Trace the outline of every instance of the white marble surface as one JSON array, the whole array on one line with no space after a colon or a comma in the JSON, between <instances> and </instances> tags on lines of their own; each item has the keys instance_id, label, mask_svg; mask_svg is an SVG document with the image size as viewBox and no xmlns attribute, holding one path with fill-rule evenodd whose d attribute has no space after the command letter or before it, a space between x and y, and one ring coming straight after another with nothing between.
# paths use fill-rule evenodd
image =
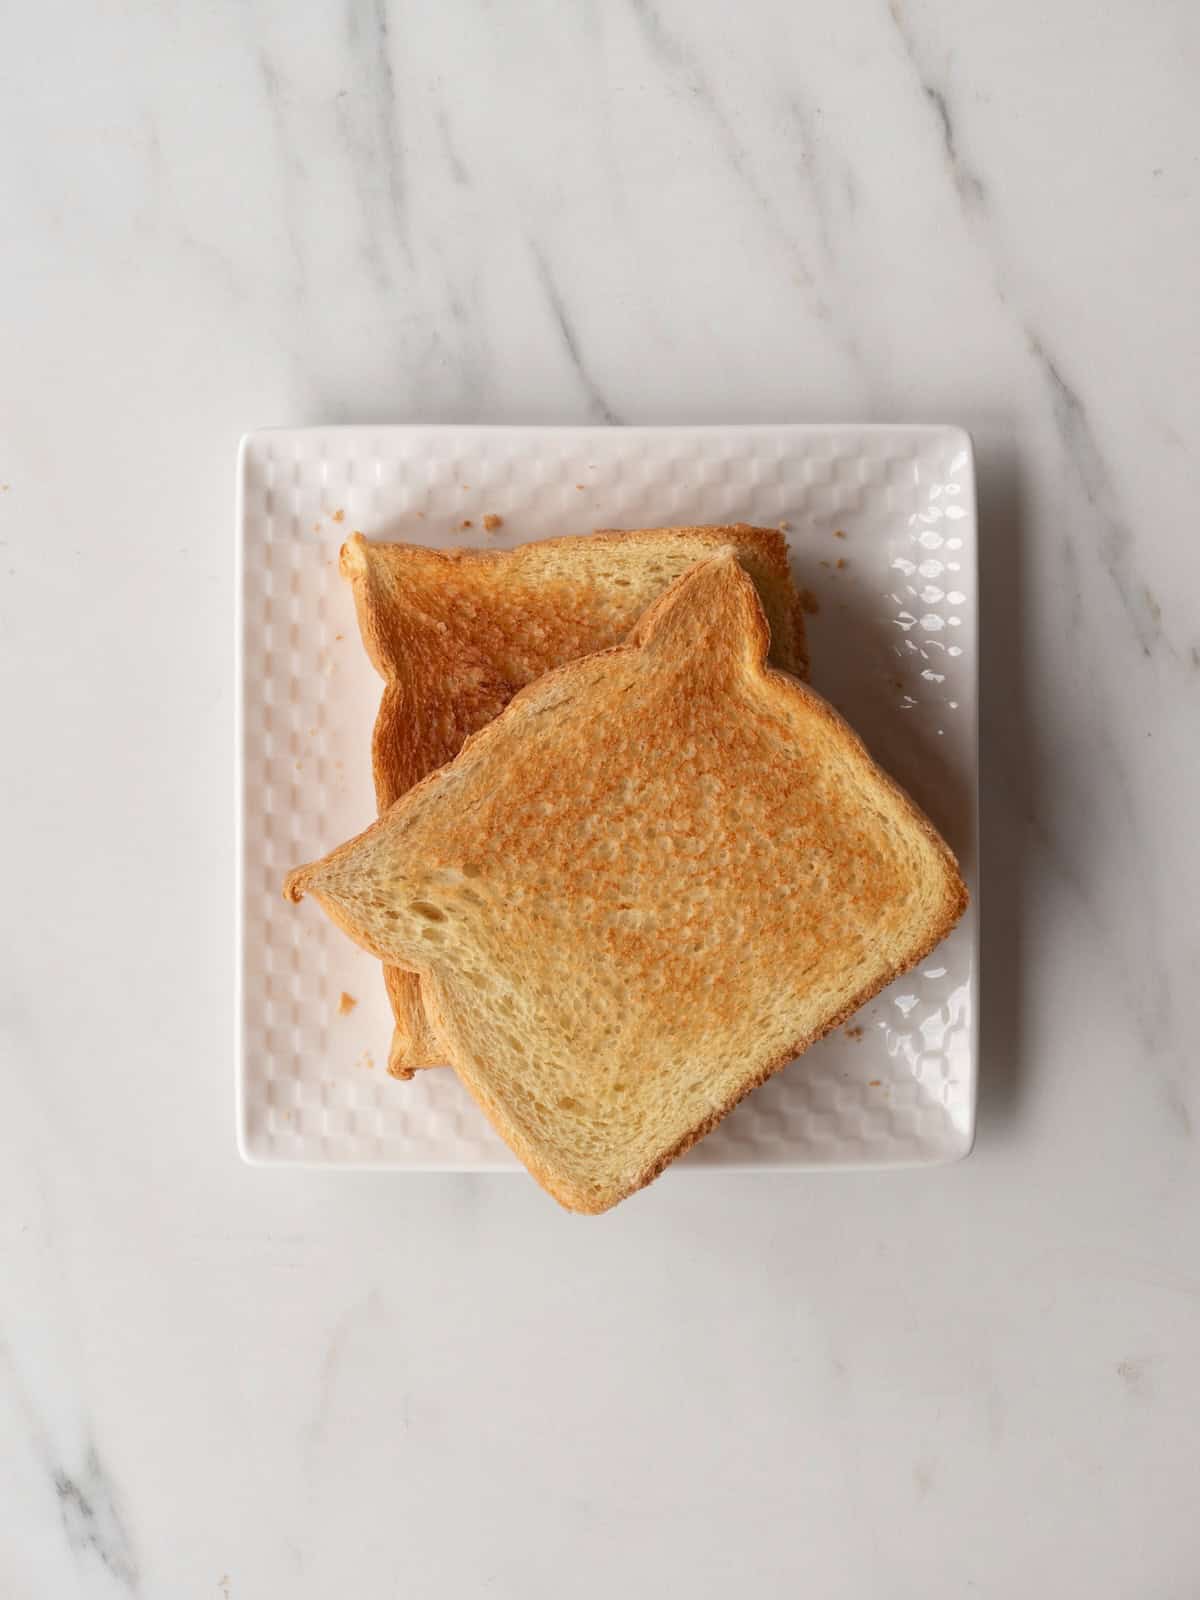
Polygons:
<instances>
[{"instance_id":1,"label":"white marble surface","mask_svg":"<svg viewBox=\"0 0 1200 1600\"><path fill-rule=\"evenodd\" d=\"M402 4L48 4L13 11L0 64L0 689L6 738L0 1047L0 1591L6 1596L697 1595L1188 1597L1200 1583L1200 1081L1189 1001L1197 984L1198 578L1198 12L1190 0L964 0ZM985 1007L979 1144L961 1167L884 1177L674 1176L600 1222L569 1218L521 1178L394 1178L253 1171L237 1164L232 1129L232 473L237 436L253 425L381 418L511 420L938 419L973 429L981 466L985 641Z\"/></svg>"}]
</instances>

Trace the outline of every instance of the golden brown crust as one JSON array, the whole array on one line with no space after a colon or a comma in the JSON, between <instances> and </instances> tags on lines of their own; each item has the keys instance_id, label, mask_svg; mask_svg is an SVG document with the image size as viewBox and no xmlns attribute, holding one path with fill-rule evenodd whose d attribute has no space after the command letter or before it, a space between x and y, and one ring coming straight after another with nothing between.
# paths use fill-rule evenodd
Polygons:
<instances>
[{"instance_id":1,"label":"golden brown crust","mask_svg":"<svg viewBox=\"0 0 1200 1600\"><path fill-rule=\"evenodd\" d=\"M805 682L809 681L811 673L811 659L808 642L806 623L806 609L801 595L797 594L793 608L793 628L796 641L797 661L795 675Z\"/></svg>"},{"instance_id":2,"label":"golden brown crust","mask_svg":"<svg viewBox=\"0 0 1200 1600\"><path fill-rule=\"evenodd\" d=\"M619 720L620 697L641 683L666 678L679 687L662 706L677 705L681 723L663 722L664 752L686 744L697 715L711 700L711 713L720 719L717 747L731 763L738 810L756 803L777 808L764 815L790 816L808 830L802 864L836 852L850 888L838 891L853 918L849 933L870 931L876 943L886 927L899 927L904 935L889 958L880 945L869 966L835 955L837 971L870 973L857 987L834 989L838 1002L814 1014L815 1024L782 1048L778 1032L766 1058L747 1072L739 1064L720 1100L662 1146L640 1167L603 1186L574 1181L560 1155L558 1169L546 1161L544 1148L496 1087L493 1070L463 1032L463 994L450 987L457 968L417 959L436 1031L483 1111L541 1184L570 1209L597 1213L644 1186L723 1118L754 1087L847 1018L898 975L920 960L949 932L968 903L952 852L903 791L875 767L860 740L820 697L789 675L766 667L767 628L748 582L726 555L700 563L649 609L627 643L558 670L519 693L503 716L473 735L453 765L427 778L357 840L289 876L285 892L295 899L310 886L334 920L368 949L390 960L428 948L411 932L388 931L394 912L380 899L393 839L420 867L438 854L455 874L454 861L473 861L493 849L507 866L499 881L503 895L520 886L523 863L544 872L546 846L537 829L530 833L527 819L553 795L552 782L575 783L578 768L561 775L560 747L551 740L540 761L524 762L518 787L525 796L522 806L512 810L513 793L496 796L496 810L461 812L463 794L492 796L495 784L513 769L511 749L524 746L534 722L583 694L579 714L590 728L601 704ZM745 903L743 896L754 893L753 914L764 942L759 945L766 983L807 981L783 935L804 928L810 947L822 944L824 923L812 924L812 908L826 905L823 890L800 915L776 909L778 900L755 870L724 891L726 909ZM823 750L868 786L839 821L808 798L810 758L805 756L792 775L753 765L734 753L741 733L751 740L745 750L759 749L753 724L778 716L784 743L767 742L793 763L804 749ZM681 925L668 916L658 948L642 942L634 967L639 982L662 977L667 996L654 1014L669 1025L681 1007L702 1005L719 1028L744 1022L747 1014L741 995L677 984L669 965L678 952ZM581 868L573 857L562 860L569 920L585 915L584 895L607 916L613 892L591 865ZM842 830L858 816L876 816L899 835L908 860L903 881L885 876L877 825L867 823L861 847ZM363 862L373 863L369 904L385 906L382 922L372 929L362 921ZM730 608L722 615L700 602L699 587L720 582ZM730 689L744 682L754 690L752 704L742 703L736 724L728 722ZM751 851L760 836L733 813L734 839ZM726 881L719 861L694 857L697 869L717 884ZM398 842L429 818L421 845ZM586 801L569 788L563 792L585 817L590 814ZM641 935L624 933L622 949L636 953ZM669 876L661 884L667 903L681 885ZM470 883L489 881L487 871L475 866ZM727 1035L750 1040L747 1055L753 1060L755 1033ZM788 953L787 979L775 966ZM630 724L638 741L644 724L635 718ZM592 943L603 928L592 914ZM910 905L920 910L920 924L910 921ZM636 842L636 834L625 828L626 846ZM537 883L538 900L553 886ZM554 727L552 719L536 721L538 729ZM788 858L776 855L772 861L786 868ZM914 839L924 841L924 855L915 849ZM409 904L414 915L430 908ZM814 722L829 730L822 738ZM804 745L793 744L803 731ZM540 915L536 899L530 913Z\"/></svg>"},{"instance_id":3,"label":"golden brown crust","mask_svg":"<svg viewBox=\"0 0 1200 1600\"><path fill-rule=\"evenodd\" d=\"M571 569L606 552L627 560L674 545L696 553L728 543L769 577L778 592L777 612L782 624L772 652L779 665L805 678L809 670L804 618L791 580L786 538L777 530L738 524L621 531L606 529L589 536L550 539L508 551L463 549L437 550L402 544L369 544L358 532L340 549L340 571L352 586L360 632L369 657L385 684L372 736L372 766L380 813L429 772L453 759L469 736L497 716L517 689L570 659L609 647L623 638L641 610L641 604L617 605L621 592L610 584L597 591L595 571ZM411 1078L413 1070L442 1064L423 1014L419 983L413 975L391 967L384 978L396 1025L389 1053L389 1069L396 1077Z\"/></svg>"},{"instance_id":4,"label":"golden brown crust","mask_svg":"<svg viewBox=\"0 0 1200 1600\"><path fill-rule=\"evenodd\" d=\"M385 985L396 1021L389 1050L388 1069L390 1075L403 1080L411 1079L416 1070L448 1064L444 1048L431 1030L424 1006L410 1004L410 991L420 987L418 975L384 962L383 971Z\"/></svg>"}]
</instances>

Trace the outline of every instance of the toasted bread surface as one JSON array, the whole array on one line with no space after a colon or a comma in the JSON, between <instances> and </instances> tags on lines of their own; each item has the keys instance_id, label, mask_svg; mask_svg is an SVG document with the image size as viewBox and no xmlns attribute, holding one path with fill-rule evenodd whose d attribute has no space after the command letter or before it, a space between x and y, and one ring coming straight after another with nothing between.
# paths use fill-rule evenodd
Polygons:
<instances>
[{"instance_id":1,"label":"toasted bread surface","mask_svg":"<svg viewBox=\"0 0 1200 1600\"><path fill-rule=\"evenodd\" d=\"M337 924L379 958L421 972L437 1033L469 1091L532 1174L569 1209L600 1212L644 1185L720 1120L748 1092L928 953L952 928L967 900L952 852L834 710L799 680L766 667L767 626L752 584L728 551L698 563L650 608L628 643L572 663L530 684L448 764L404 795L365 833L287 878L288 898L312 892Z\"/></svg>"},{"instance_id":2,"label":"toasted bread surface","mask_svg":"<svg viewBox=\"0 0 1200 1600\"><path fill-rule=\"evenodd\" d=\"M740 525L663 528L555 539L524 545L511 551L437 550L405 544L371 544L358 533L341 550L341 570L352 584L363 643L385 684L373 736L372 762L379 811L458 752L466 738L500 713L514 693L550 669L622 641L649 604L684 570L713 550L730 545L755 583L771 628L773 662L804 677L808 668L802 609L791 578L785 537L777 530ZM395 1076L410 1077L416 1068L440 1064L442 1053L430 1030L414 975L394 968L384 976L396 1023L388 1065Z\"/></svg>"}]
</instances>

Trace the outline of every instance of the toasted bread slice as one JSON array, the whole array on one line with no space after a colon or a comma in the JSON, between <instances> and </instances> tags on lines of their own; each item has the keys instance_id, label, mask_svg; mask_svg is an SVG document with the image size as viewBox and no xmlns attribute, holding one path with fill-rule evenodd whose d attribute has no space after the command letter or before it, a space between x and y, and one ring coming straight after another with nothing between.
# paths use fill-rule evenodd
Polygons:
<instances>
[{"instance_id":1,"label":"toasted bread slice","mask_svg":"<svg viewBox=\"0 0 1200 1600\"><path fill-rule=\"evenodd\" d=\"M385 686L373 737L373 767L379 811L457 753L466 737L497 716L515 692L550 669L622 641L649 604L682 572L711 551L729 545L755 582L770 624L773 662L788 671L808 675L803 616L789 570L786 540L777 530L738 525L607 532L525 545L511 551L435 550L404 544L369 544L357 533L341 550L341 571L351 580L364 645ZM415 976L394 968L384 975L396 1022L388 1068L396 1076L409 1077L417 1067L439 1064L444 1055L428 1027Z\"/></svg>"},{"instance_id":2,"label":"toasted bread slice","mask_svg":"<svg viewBox=\"0 0 1200 1600\"><path fill-rule=\"evenodd\" d=\"M751 583L728 552L700 562L651 607L628 644L572 663L526 688L446 766L405 795L363 835L287 877L284 894L295 900L312 891L333 920L375 956L420 970L451 1062L496 1128L539 1181L569 1209L600 1212L641 1187L715 1125L741 1098L929 952L952 928L968 898L952 853L925 817L871 759L857 736L819 696L795 679L765 667L767 627Z\"/></svg>"}]
</instances>

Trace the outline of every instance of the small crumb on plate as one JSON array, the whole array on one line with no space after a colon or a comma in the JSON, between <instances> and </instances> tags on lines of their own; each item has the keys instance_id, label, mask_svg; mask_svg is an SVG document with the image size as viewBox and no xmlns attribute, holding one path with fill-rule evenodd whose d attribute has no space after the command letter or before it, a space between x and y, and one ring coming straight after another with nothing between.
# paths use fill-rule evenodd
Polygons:
<instances>
[{"instance_id":1,"label":"small crumb on plate","mask_svg":"<svg viewBox=\"0 0 1200 1600\"><path fill-rule=\"evenodd\" d=\"M337 1007L337 1014L340 1016L348 1015L356 1006L357 1002L356 998L342 990Z\"/></svg>"},{"instance_id":2,"label":"small crumb on plate","mask_svg":"<svg viewBox=\"0 0 1200 1600\"><path fill-rule=\"evenodd\" d=\"M503 519L500 515L493 513L486 513L482 520L484 529L491 533L503 525Z\"/></svg>"}]
</instances>

